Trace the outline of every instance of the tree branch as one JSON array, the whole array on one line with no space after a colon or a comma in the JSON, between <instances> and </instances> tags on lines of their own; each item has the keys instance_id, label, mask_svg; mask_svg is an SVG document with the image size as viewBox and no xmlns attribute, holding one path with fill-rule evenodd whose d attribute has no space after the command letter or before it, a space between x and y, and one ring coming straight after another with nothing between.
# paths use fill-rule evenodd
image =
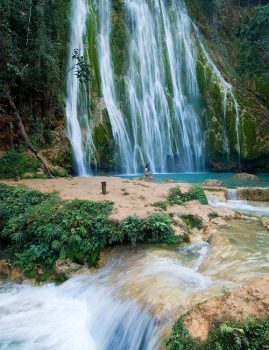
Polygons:
<instances>
[{"instance_id":1,"label":"tree branch","mask_svg":"<svg viewBox=\"0 0 269 350\"><path fill-rule=\"evenodd\" d=\"M9 105L12 110L15 117L15 119L21 134L24 140L28 147L33 153L36 157L43 165L49 177L53 178L49 165L48 166L47 162L38 152L33 146L30 141L26 132L19 113L9 93L6 94L6 95Z\"/></svg>"}]
</instances>

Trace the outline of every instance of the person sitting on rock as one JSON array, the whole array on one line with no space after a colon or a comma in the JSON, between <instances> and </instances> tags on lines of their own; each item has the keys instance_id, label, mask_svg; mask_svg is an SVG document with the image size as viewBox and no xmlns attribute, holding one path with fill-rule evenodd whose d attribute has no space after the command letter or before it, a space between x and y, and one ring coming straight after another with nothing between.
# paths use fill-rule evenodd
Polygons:
<instances>
[{"instance_id":1,"label":"person sitting on rock","mask_svg":"<svg viewBox=\"0 0 269 350\"><path fill-rule=\"evenodd\" d=\"M151 176L151 173L150 168L148 163L145 167L144 173L144 177L147 178Z\"/></svg>"}]
</instances>

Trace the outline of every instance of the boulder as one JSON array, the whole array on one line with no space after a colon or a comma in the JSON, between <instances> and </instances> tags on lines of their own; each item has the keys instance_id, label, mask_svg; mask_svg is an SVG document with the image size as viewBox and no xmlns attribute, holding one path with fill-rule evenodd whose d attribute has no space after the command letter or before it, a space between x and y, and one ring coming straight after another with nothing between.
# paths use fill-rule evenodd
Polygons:
<instances>
[{"instance_id":1,"label":"boulder","mask_svg":"<svg viewBox=\"0 0 269 350\"><path fill-rule=\"evenodd\" d=\"M261 224L269 231L269 218L265 217L261 217L260 220Z\"/></svg>"},{"instance_id":2,"label":"boulder","mask_svg":"<svg viewBox=\"0 0 269 350\"><path fill-rule=\"evenodd\" d=\"M257 176L252 174L244 173L238 173L240 174L236 174L231 178L236 180L251 181L257 181L259 180Z\"/></svg>"},{"instance_id":3,"label":"boulder","mask_svg":"<svg viewBox=\"0 0 269 350\"><path fill-rule=\"evenodd\" d=\"M27 172L21 175L22 180L23 179L30 179L34 178L35 174L31 172Z\"/></svg>"},{"instance_id":4,"label":"boulder","mask_svg":"<svg viewBox=\"0 0 269 350\"><path fill-rule=\"evenodd\" d=\"M67 171L63 168L59 166L54 166L52 171L55 176L58 177L66 177L67 175Z\"/></svg>"},{"instance_id":5,"label":"boulder","mask_svg":"<svg viewBox=\"0 0 269 350\"><path fill-rule=\"evenodd\" d=\"M71 259L67 259L63 260L62 259L58 259L55 264L54 268L54 272L57 274L63 274L67 277L76 272L82 268L82 266L78 264L73 262Z\"/></svg>"},{"instance_id":6,"label":"boulder","mask_svg":"<svg viewBox=\"0 0 269 350\"><path fill-rule=\"evenodd\" d=\"M225 186L224 182L223 182L219 180L213 179L210 179L206 180L203 184L204 186L213 187L223 187Z\"/></svg>"},{"instance_id":7,"label":"boulder","mask_svg":"<svg viewBox=\"0 0 269 350\"><path fill-rule=\"evenodd\" d=\"M24 277L22 271L18 268L11 268L5 259L0 259L0 279L3 280L7 280L5 279L16 281L14 282L21 283L24 279Z\"/></svg>"},{"instance_id":8,"label":"boulder","mask_svg":"<svg viewBox=\"0 0 269 350\"><path fill-rule=\"evenodd\" d=\"M238 198L243 200L258 201L262 201L260 202L266 201L264 202L269 201L269 187L260 187L262 188L256 187L241 187L237 188L237 194Z\"/></svg>"}]
</instances>

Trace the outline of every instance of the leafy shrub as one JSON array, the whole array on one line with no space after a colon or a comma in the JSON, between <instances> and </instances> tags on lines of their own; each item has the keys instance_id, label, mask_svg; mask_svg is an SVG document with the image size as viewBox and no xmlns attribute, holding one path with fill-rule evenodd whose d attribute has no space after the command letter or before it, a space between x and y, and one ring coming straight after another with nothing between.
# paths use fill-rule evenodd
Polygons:
<instances>
[{"instance_id":1,"label":"leafy shrub","mask_svg":"<svg viewBox=\"0 0 269 350\"><path fill-rule=\"evenodd\" d=\"M131 216L122 221L119 227L120 235L120 241L123 242L124 240L128 242L134 247L138 242L142 242L144 238L144 236L142 233L142 220L139 218L135 216Z\"/></svg>"},{"instance_id":2,"label":"leafy shrub","mask_svg":"<svg viewBox=\"0 0 269 350\"><path fill-rule=\"evenodd\" d=\"M101 249L108 244L115 244L125 242L134 246L138 243L165 243L170 244L179 243L181 239L175 236L171 226L173 221L169 216L161 214L155 214L144 220L134 217L130 217L124 220L118 225L112 224L109 220L109 215L112 209L112 203L107 201L97 202L78 200L62 201L56 193L43 193L18 186L12 187L0 184L0 240L6 244L5 255L10 259L13 266L20 267L29 278L35 276L37 271L43 269L45 274L52 269L56 259L69 259L81 264L87 262L89 266L94 265Z\"/></svg>"},{"instance_id":3,"label":"leafy shrub","mask_svg":"<svg viewBox=\"0 0 269 350\"><path fill-rule=\"evenodd\" d=\"M179 186L172 188L169 191L168 197L168 201L169 205L181 205L185 202L185 198L181 191Z\"/></svg>"},{"instance_id":4,"label":"leafy shrub","mask_svg":"<svg viewBox=\"0 0 269 350\"><path fill-rule=\"evenodd\" d=\"M200 230L203 226L202 221L199 217L191 214L183 216L182 217L182 218L186 225L190 228L196 228Z\"/></svg>"},{"instance_id":5,"label":"leafy shrub","mask_svg":"<svg viewBox=\"0 0 269 350\"><path fill-rule=\"evenodd\" d=\"M14 178L23 174L27 172L31 172L35 173L41 165L41 163L37 160L31 157L25 152L20 153L13 151L8 151L4 156L0 158L0 178Z\"/></svg>"},{"instance_id":6,"label":"leafy shrub","mask_svg":"<svg viewBox=\"0 0 269 350\"><path fill-rule=\"evenodd\" d=\"M188 331L183 324L183 318L181 317L174 325L170 336L164 340L168 350L210 350L214 349L221 350L236 350L243 349L241 350L268 349L269 347L269 318L263 320L259 320L252 318L245 319L241 324L236 321L232 321L215 325L210 331L208 340L204 343L198 343L190 336Z\"/></svg>"},{"instance_id":7,"label":"leafy shrub","mask_svg":"<svg viewBox=\"0 0 269 350\"><path fill-rule=\"evenodd\" d=\"M217 212L213 211L214 212L210 212L208 215L209 218L212 219L219 217L219 214Z\"/></svg>"},{"instance_id":8,"label":"leafy shrub","mask_svg":"<svg viewBox=\"0 0 269 350\"><path fill-rule=\"evenodd\" d=\"M168 202L166 201L160 201L153 204L154 207L159 208L163 210L167 210L168 206Z\"/></svg>"},{"instance_id":9,"label":"leafy shrub","mask_svg":"<svg viewBox=\"0 0 269 350\"><path fill-rule=\"evenodd\" d=\"M63 168L59 166L54 166L53 171L53 175L55 175L57 177L65 177L67 176L67 172L66 169Z\"/></svg>"},{"instance_id":10,"label":"leafy shrub","mask_svg":"<svg viewBox=\"0 0 269 350\"><path fill-rule=\"evenodd\" d=\"M95 202L74 200L65 202L60 199L56 193L43 193L18 187L9 187L4 185L0 185L0 210L1 224L0 239L4 240L10 245L14 245L15 249L11 250L13 260L15 265L23 269L28 276L39 265L50 268L58 258L70 258L74 261L81 263L87 261L90 265L94 264L100 250L110 238L113 231L112 224L108 221L108 216L112 208L112 203L108 202Z\"/></svg>"},{"instance_id":11,"label":"leafy shrub","mask_svg":"<svg viewBox=\"0 0 269 350\"><path fill-rule=\"evenodd\" d=\"M154 214L150 216L150 217L143 221L142 230L144 234L144 240L149 243L156 243L173 244L180 243L183 238L175 236L174 232L171 226L173 222L171 218L167 215L163 214Z\"/></svg>"},{"instance_id":12,"label":"leafy shrub","mask_svg":"<svg viewBox=\"0 0 269 350\"><path fill-rule=\"evenodd\" d=\"M217 347L221 350L233 350L242 349L246 350L259 349L269 349L269 317L265 320L259 320L252 318L246 318L243 323L239 323L234 321L227 323L223 323L212 328L209 335L209 339L207 343L206 349Z\"/></svg>"},{"instance_id":13,"label":"leafy shrub","mask_svg":"<svg viewBox=\"0 0 269 350\"><path fill-rule=\"evenodd\" d=\"M168 200L168 204L170 205L174 205L176 204L181 205L187 201L198 200L201 204L205 205L209 204L203 188L200 186L196 185L191 187L188 193L184 194L181 191L179 186L170 189L169 191Z\"/></svg>"},{"instance_id":14,"label":"leafy shrub","mask_svg":"<svg viewBox=\"0 0 269 350\"><path fill-rule=\"evenodd\" d=\"M183 319L182 317L177 320L172 329L171 335L167 338L164 341L165 344L167 348L167 350L189 350L196 349L195 345L195 341L190 337L188 329L185 328L183 324Z\"/></svg>"},{"instance_id":15,"label":"leafy shrub","mask_svg":"<svg viewBox=\"0 0 269 350\"><path fill-rule=\"evenodd\" d=\"M176 236L171 226L173 222L171 218L167 215L161 214L154 214L143 220L137 217L133 216L127 218L121 223L119 228L120 232L121 242L125 241L129 243L134 247L138 243L154 243L173 244L180 243L182 239Z\"/></svg>"},{"instance_id":16,"label":"leafy shrub","mask_svg":"<svg viewBox=\"0 0 269 350\"><path fill-rule=\"evenodd\" d=\"M203 188L201 186L195 185L191 187L190 190L187 195L187 200L189 201L194 200L198 200L201 204L206 205L208 204L208 201Z\"/></svg>"}]
</instances>

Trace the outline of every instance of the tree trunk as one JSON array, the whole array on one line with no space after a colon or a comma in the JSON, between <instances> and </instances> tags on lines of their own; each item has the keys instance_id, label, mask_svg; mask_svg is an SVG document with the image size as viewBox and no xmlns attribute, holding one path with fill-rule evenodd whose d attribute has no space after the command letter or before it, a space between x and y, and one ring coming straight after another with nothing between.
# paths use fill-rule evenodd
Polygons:
<instances>
[{"instance_id":1,"label":"tree trunk","mask_svg":"<svg viewBox=\"0 0 269 350\"><path fill-rule=\"evenodd\" d=\"M7 98L9 105L12 110L15 117L15 119L21 134L24 140L28 147L33 153L40 162L41 162L45 169L49 177L53 178L50 167L47 163L47 162L37 151L33 146L30 141L26 132L19 113L9 93L7 93Z\"/></svg>"}]
</instances>

